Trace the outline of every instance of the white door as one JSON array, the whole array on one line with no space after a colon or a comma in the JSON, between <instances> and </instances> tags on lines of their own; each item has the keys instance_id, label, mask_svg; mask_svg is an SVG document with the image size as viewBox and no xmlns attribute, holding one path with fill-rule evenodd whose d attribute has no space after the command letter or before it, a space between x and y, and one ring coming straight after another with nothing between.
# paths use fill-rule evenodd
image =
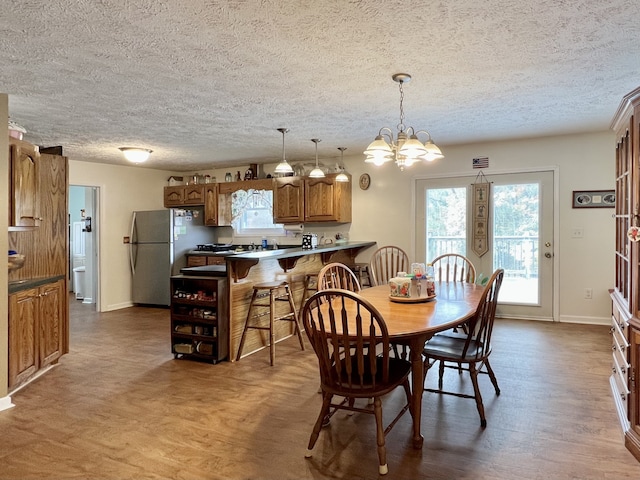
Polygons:
<instances>
[{"instance_id":1,"label":"white door","mask_svg":"<svg viewBox=\"0 0 640 480\"><path fill-rule=\"evenodd\" d=\"M475 266L478 277L489 277L496 268L505 268L505 275L499 297L499 315L514 318L527 318L553 320L554 268L553 248L554 202L554 175L552 171L506 174L487 174L486 178L491 184L489 230L489 251L481 256L474 253L471 247L471 231L472 217L470 187L476 180L476 176L466 176L416 180L416 259L428 262L442 253L457 253L467 256Z\"/></svg>"}]
</instances>

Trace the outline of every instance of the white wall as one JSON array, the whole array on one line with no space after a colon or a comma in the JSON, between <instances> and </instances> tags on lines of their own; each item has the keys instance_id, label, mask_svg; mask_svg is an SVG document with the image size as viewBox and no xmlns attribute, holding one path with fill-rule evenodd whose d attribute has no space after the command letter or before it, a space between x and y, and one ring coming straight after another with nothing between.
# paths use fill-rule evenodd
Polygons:
<instances>
[{"instance_id":1,"label":"white wall","mask_svg":"<svg viewBox=\"0 0 640 480\"><path fill-rule=\"evenodd\" d=\"M163 209L163 187L167 185L167 179L173 172L136 167L116 166L85 162L69 159L69 181L70 185L94 186L99 188L98 206L100 219L98 245L100 256L98 288L100 289L98 311L106 311L131 306L131 278L127 245L123 243L123 237L128 236L133 211Z\"/></svg>"},{"instance_id":2,"label":"white wall","mask_svg":"<svg viewBox=\"0 0 640 480\"><path fill-rule=\"evenodd\" d=\"M346 168L353 177L353 221L351 225L310 225L308 231L330 235L348 231L350 240L374 240L380 245L393 244L401 246L413 257L412 189L416 178L431 175L478 174L471 166L472 157L489 156L491 167L482 171L490 179L491 173L545 167L557 167L559 174L559 243L555 247L555 260L559 263L560 321L609 323L610 303L607 290L613 286L614 270L614 226L612 209L572 209L571 194L573 190L614 189L615 166L614 161L615 135L607 131L591 134L559 136L524 140L463 145L443 148L446 158L433 163L415 165L402 172L393 164L378 167L364 164L362 154L345 157ZM102 254L100 281L102 285L101 310L109 310L130 305L130 278L126 248L121 239L127 234L132 211L163 208L162 189L171 172L131 167L120 167L70 161L70 184L101 186L101 207L102 229L100 238ZM371 186L366 192L359 189L357 179L365 171L371 175ZM226 170L237 171L236 167L232 169L218 169L198 172L214 174L220 182ZM579 239L570 238L573 228L584 228L584 237ZM583 299L585 287L593 288L593 300ZM359 256L358 261L366 261L374 249L369 249ZM268 166L264 171L270 171L275 166Z\"/></svg>"},{"instance_id":3,"label":"white wall","mask_svg":"<svg viewBox=\"0 0 640 480\"><path fill-rule=\"evenodd\" d=\"M374 239L380 245L393 244L401 246L412 256L412 241L414 234L412 212L412 184L417 177L465 173L476 176L478 170L472 170L471 162L474 157L489 156L491 167L482 171L490 179L492 171L505 171L544 167L557 167L560 196L559 201L559 244L555 246L555 260L559 263L560 321L596 323L610 323L610 302L607 290L613 286L615 233L613 209L572 209L572 190L614 189L615 175L615 134L607 131L599 133L561 136L513 141L463 145L443 148L445 159L432 163L414 165L402 173L393 163L378 167L364 164L362 155L345 158L347 169L354 177L353 200L354 219L350 231L350 239ZM371 187L366 191L359 190L356 179L364 172L371 174ZM573 228L584 228L584 237L580 239L570 238ZM593 300L582 298L586 287L593 288Z\"/></svg>"}]
</instances>

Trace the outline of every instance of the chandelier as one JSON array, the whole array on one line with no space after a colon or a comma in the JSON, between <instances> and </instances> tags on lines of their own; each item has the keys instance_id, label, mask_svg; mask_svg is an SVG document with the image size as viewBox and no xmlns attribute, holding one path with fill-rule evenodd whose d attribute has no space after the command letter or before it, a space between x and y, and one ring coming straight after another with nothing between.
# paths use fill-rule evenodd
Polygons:
<instances>
[{"instance_id":1,"label":"chandelier","mask_svg":"<svg viewBox=\"0 0 640 480\"><path fill-rule=\"evenodd\" d=\"M365 163L372 163L378 166L393 160L401 170L421 160L430 162L444 157L441 151L433 142L430 133L424 130L415 131L413 127L404 126L404 115L403 102L404 98L403 85L411 80L411 75L404 73L397 73L392 76L393 80L399 84L400 98L400 122L397 126L398 132L395 140L391 127L382 127L375 139L363 153L366 155ZM418 138L418 134L427 134L427 139L424 144Z\"/></svg>"}]
</instances>

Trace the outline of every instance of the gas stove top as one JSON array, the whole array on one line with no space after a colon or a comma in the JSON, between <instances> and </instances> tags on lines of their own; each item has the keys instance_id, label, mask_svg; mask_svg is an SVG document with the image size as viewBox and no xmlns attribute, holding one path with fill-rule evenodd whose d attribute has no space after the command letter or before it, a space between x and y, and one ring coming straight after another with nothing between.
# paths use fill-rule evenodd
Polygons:
<instances>
[{"instance_id":1,"label":"gas stove top","mask_svg":"<svg viewBox=\"0 0 640 480\"><path fill-rule=\"evenodd\" d=\"M224 252L229 251L234 249L233 244L200 244L196 246L196 251L209 252Z\"/></svg>"}]
</instances>

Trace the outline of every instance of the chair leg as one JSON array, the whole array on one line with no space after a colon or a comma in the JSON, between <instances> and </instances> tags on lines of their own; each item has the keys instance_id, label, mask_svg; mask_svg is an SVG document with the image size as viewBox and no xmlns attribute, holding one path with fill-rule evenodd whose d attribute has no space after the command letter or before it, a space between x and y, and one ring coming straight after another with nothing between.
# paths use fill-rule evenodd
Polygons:
<instances>
[{"instance_id":1,"label":"chair leg","mask_svg":"<svg viewBox=\"0 0 640 480\"><path fill-rule=\"evenodd\" d=\"M385 438L382 414L382 406L380 397L375 397L374 402L374 412L376 421L377 441L377 446L379 461L379 472L382 476L388 473L388 467L386 459L386 455Z\"/></svg>"},{"instance_id":2,"label":"chair leg","mask_svg":"<svg viewBox=\"0 0 640 480\"><path fill-rule=\"evenodd\" d=\"M270 364L272 367L275 363L275 339L274 320L276 312L275 310L276 306L276 291L271 291L270 296L270 303L269 326L270 360Z\"/></svg>"},{"instance_id":3,"label":"chair leg","mask_svg":"<svg viewBox=\"0 0 640 480\"><path fill-rule=\"evenodd\" d=\"M285 288L287 293L289 303L291 311L293 315L294 327L295 332L297 335L301 348L301 350L305 350L303 339L301 332L302 329L299 320L299 318L296 312L295 306L291 292L288 284Z\"/></svg>"},{"instance_id":4,"label":"chair leg","mask_svg":"<svg viewBox=\"0 0 640 480\"><path fill-rule=\"evenodd\" d=\"M250 321L253 308L253 305L257 295L257 291L254 290L249 306L249 311L248 309L247 317L243 331L241 337L236 358L236 362L240 360L243 349L246 334L249 327L249 323Z\"/></svg>"},{"instance_id":5,"label":"chair leg","mask_svg":"<svg viewBox=\"0 0 640 480\"><path fill-rule=\"evenodd\" d=\"M445 366L445 362L442 360L440 360L439 365L439 375L438 386L439 390L443 390L443 379Z\"/></svg>"},{"instance_id":6,"label":"chair leg","mask_svg":"<svg viewBox=\"0 0 640 480\"><path fill-rule=\"evenodd\" d=\"M469 369L474 391L474 396L476 403L477 409L480 416L481 422L481 427L485 428L487 424L485 416L482 398L478 383L478 371L476 367L475 363L469 363Z\"/></svg>"},{"instance_id":7,"label":"chair leg","mask_svg":"<svg viewBox=\"0 0 640 480\"><path fill-rule=\"evenodd\" d=\"M495 389L496 395L499 396L501 392L499 387L497 381L496 377L489 363L488 357L484 362L485 366L486 364L487 372Z\"/></svg>"},{"instance_id":8,"label":"chair leg","mask_svg":"<svg viewBox=\"0 0 640 480\"><path fill-rule=\"evenodd\" d=\"M306 459L312 457L312 451L319 436L319 434L322 428L325 417L329 415L330 406L333 395L328 393L323 393L323 401L320 413L315 424L308 444L308 448L305 454Z\"/></svg>"}]
</instances>

